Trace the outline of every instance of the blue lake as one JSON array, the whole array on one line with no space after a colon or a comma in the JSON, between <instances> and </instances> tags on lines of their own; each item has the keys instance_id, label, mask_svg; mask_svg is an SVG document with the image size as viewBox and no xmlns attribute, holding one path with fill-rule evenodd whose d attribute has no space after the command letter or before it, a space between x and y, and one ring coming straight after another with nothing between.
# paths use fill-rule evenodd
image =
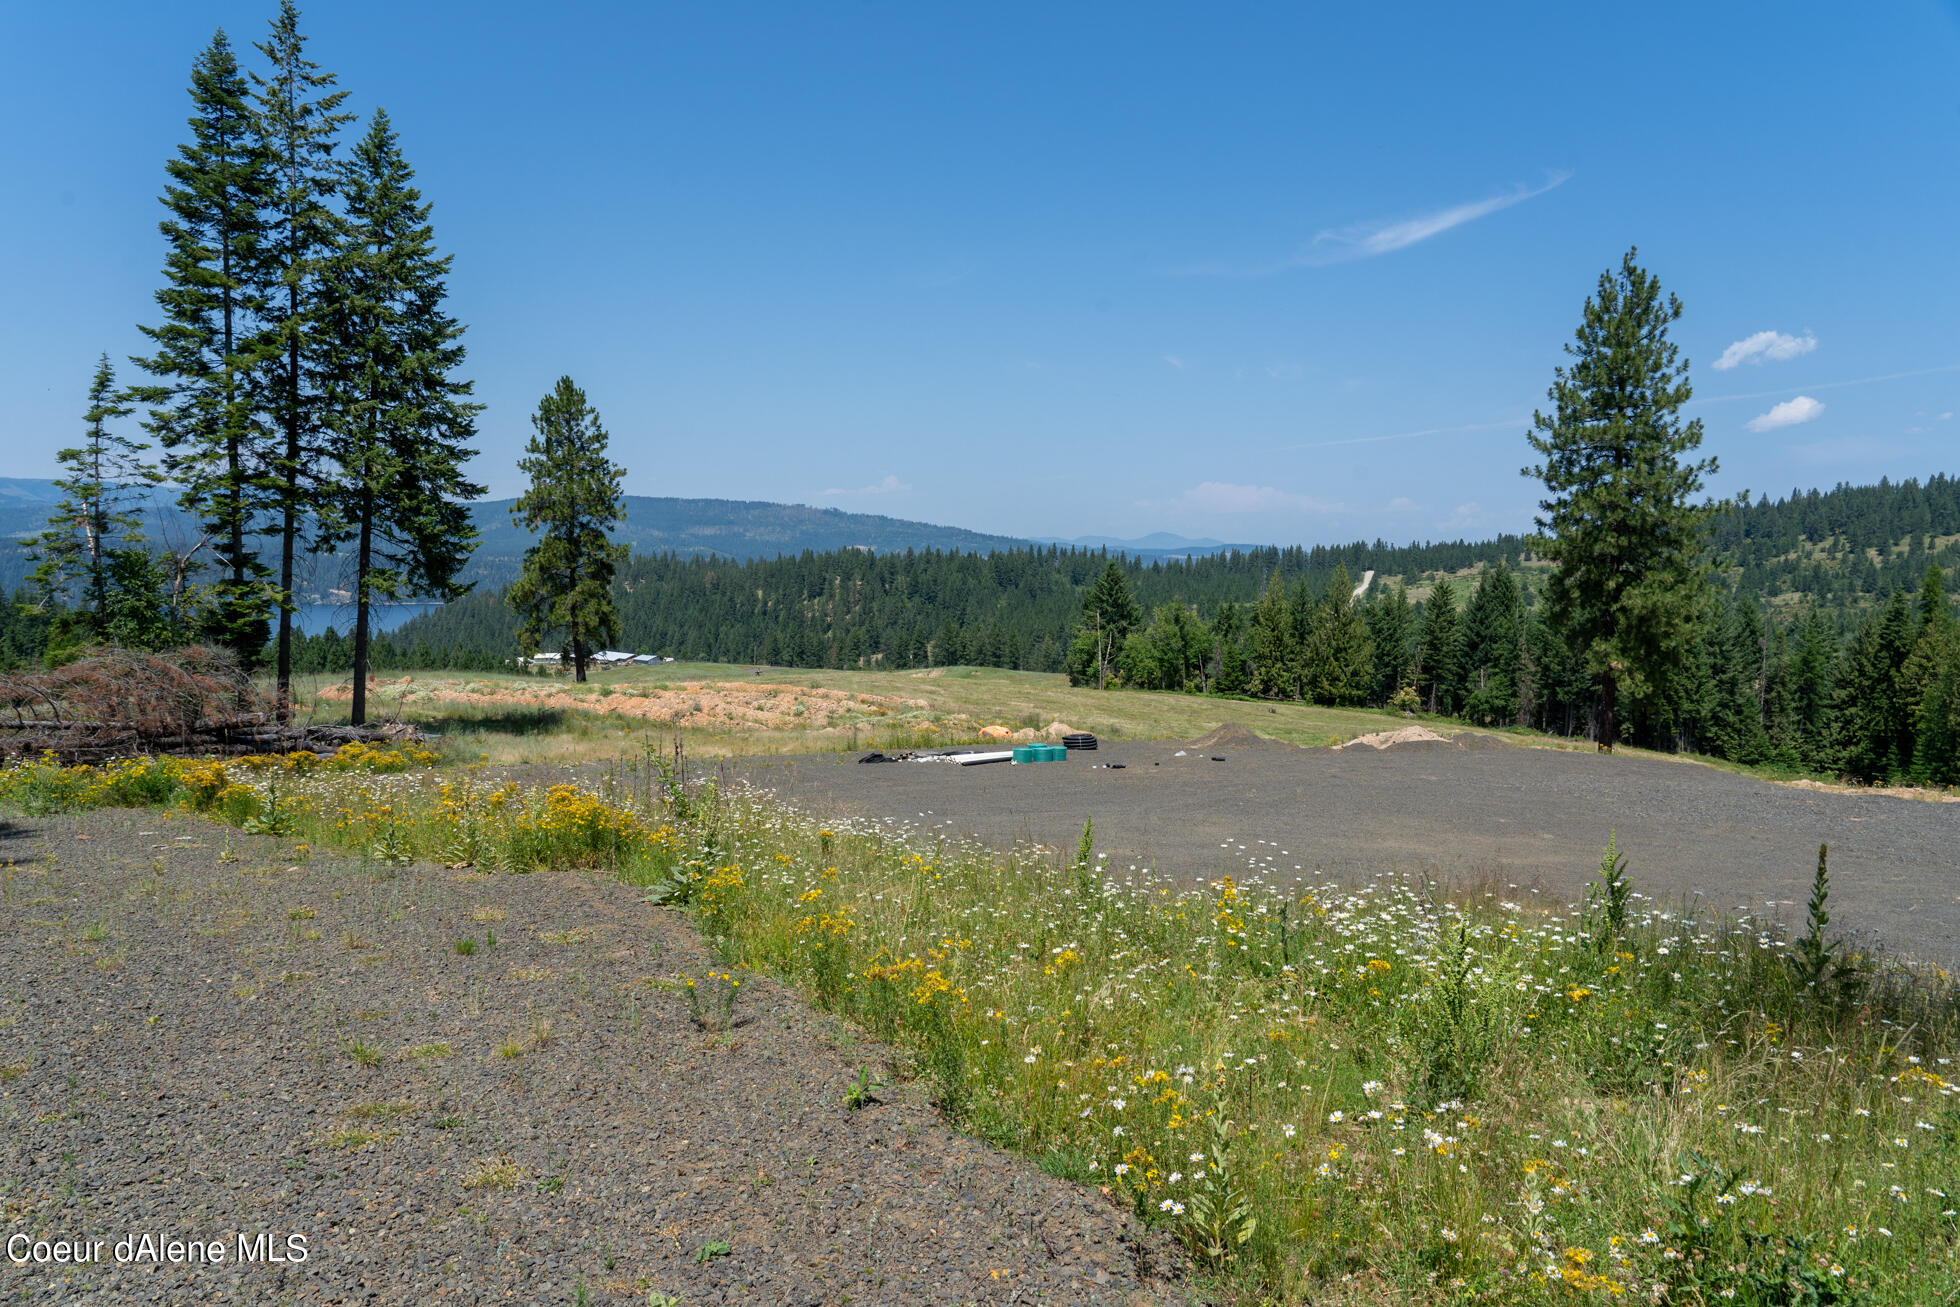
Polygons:
<instances>
[{"instance_id":1,"label":"blue lake","mask_svg":"<svg viewBox=\"0 0 1960 1307\"><path fill-rule=\"evenodd\" d=\"M308 635L322 635L330 626L343 636L351 634L355 617L354 604L301 604L296 615L297 629ZM370 607L371 633L377 635L395 628L412 618L442 605L427 603L377 604Z\"/></svg>"}]
</instances>

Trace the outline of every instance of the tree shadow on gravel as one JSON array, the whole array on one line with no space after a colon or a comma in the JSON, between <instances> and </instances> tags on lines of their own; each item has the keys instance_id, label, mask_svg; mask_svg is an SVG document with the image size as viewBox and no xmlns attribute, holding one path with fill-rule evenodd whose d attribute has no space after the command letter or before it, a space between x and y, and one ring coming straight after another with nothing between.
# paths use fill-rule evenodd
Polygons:
<instances>
[{"instance_id":1,"label":"tree shadow on gravel","mask_svg":"<svg viewBox=\"0 0 1960 1307\"><path fill-rule=\"evenodd\" d=\"M42 829L14 819L0 818L0 857L16 866L40 860L33 855L19 856L14 852L26 841L40 834Z\"/></svg>"}]
</instances>

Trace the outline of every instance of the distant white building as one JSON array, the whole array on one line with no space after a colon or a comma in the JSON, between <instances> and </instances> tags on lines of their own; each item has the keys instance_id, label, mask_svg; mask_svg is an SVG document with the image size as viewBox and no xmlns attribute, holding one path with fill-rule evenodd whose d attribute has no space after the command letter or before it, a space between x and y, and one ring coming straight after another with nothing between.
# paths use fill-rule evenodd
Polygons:
<instances>
[{"instance_id":1,"label":"distant white building","mask_svg":"<svg viewBox=\"0 0 1960 1307\"><path fill-rule=\"evenodd\" d=\"M589 652L586 659L588 666L604 668L638 665L657 665L670 660L657 655L641 654L618 650L603 650ZM556 668L570 662L561 652L541 652L528 659L533 664Z\"/></svg>"}]
</instances>

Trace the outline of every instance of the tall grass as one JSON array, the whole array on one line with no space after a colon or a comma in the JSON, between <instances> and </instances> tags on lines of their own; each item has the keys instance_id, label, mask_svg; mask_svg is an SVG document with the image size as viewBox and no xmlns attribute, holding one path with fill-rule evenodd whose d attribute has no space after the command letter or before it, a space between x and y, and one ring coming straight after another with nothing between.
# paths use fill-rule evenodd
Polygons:
<instances>
[{"instance_id":1,"label":"tall grass","mask_svg":"<svg viewBox=\"0 0 1960 1307\"><path fill-rule=\"evenodd\" d=\"M467 773L309 773L301 821L323 841L361 848L384 812L403 849L447 858L473 811L500 849L559 805L581 815L529 850L530 865L610 866L693 913L729 962L768 969L905 1050L950 1118L1062 1175L1096 1185L1181 1241L1227 1299L1296 1302L1562 1303L1619 1297L1684 1303L1938 1303L1960 1286L1960 1001L1946 972L1862 958L1819 969L1766 921L1693 916L1626 895L1616 849L1602 859L1601 895L1586 906L1544 912L1488 894L1455 903L1421 882L1385 876L1360 887L1320 881L1287 866L1246 831L1246 875L1200 886L1168 869L1109 865L1086 836L1071 858L1030 850L1004 854L873 820L825 823L772 801L685 786L647 761L643 782L603 793L510 787ZM0 778L0 798L50 789L20 770ZM264 807L267 773L240 784ZM238 821L244 800L204 808Z\"/></svg>"},{"instance_id":2,"label":"tall grass","mask_svg":"<svg viewBox=\"0 0 1960 1307\"><path fill-rule=\"evenodd\" d=\"M152 756L93 766L65 767L46 759L0 770L0 799L33 814L97 807L179 806L247 830L355 853L367 860L389 864L428 861L516 873L568 867L602 869L644 879L662 874L682 845L675 830L656 821L650 790L631 796L624 772L610 774L603 793L569 784L521 785L475 767L437 768L438 754L416 746L351 745L324 760L309 753L202 761Z\"/></svg>"},{"instance_id":3,"label":"tall grass","mask_svg":"<svg viewBox=\"0 0 1960 1307\"><path fill-rule=\"evenodd\" d=\"M1614 921L1602 908L1540 913L1490 897L1459 907L1415 883L1384 878L1359 889L1264 870L1205 886L1142 867L1107 868L1085 880L1077 863L916 839L881 822L819 825L773 804L738 803L718 831L691 833L699 916L735 959L789 976L820 1002L913 1049L947 1109L980 1133L1123 1198L1249 1295L1301 1300L1566 1301L1591 1293L1695 1302L1932 1302L1955 1287L1960 1168L1960 1013L1950 976L1865 961L1859 995L1849 1006L1805 983L1780 932L1749 919L1696 919L1649 905Z\"/></svg>"}]
</instances>

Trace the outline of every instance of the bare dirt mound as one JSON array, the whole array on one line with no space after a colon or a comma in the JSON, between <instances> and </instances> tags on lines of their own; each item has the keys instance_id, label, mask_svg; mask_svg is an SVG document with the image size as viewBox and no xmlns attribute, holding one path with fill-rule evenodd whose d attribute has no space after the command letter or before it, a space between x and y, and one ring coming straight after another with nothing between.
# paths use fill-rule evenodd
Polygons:
<instances>
[{"instance_id":1,"label":"bare dirt mound","mask_svg":"<svg viewBox=\"0 0 1960 1307\"><path fill-rule=\"evenodd\" d=\"M1259 735L1241 723L1225 723L1189 743L1188 748L1203 750L1223 748L1281 747L1292 747Z\"/></svg>"},{"instance_id":2,"label":"bare dirt mound","mask_svg":"<svg viewBox=\"0 0 1960 1307\"><path fill-rule=\"evenodd\" d=\"M474 679L418 681L407 675L396 680L377 680L370 694L384 705L397 698L403 703L447 703L480 707L571 710L699 726L761 729L824 728L854 719L930 707L925 700L760 682L598 683L575 689L563 683L528 684ZM351 699L351 686L342 684L323 689L320 698L331 701Z\"/></svg>"},{"instance_id":3,"label":"bare dirt mound","mask_svg":"<svg viewBox=\"0 0 1960 1307\"><path fill-rule=\"evenodd\" d=\"M1422 743L1447 744L1447 738L1419 725L1413 725L1390 731L1373 733L1356 738L1334 747L1347 749L1363 746L1379 750L1397 746Z\"/></svg>"}]
</instances>

